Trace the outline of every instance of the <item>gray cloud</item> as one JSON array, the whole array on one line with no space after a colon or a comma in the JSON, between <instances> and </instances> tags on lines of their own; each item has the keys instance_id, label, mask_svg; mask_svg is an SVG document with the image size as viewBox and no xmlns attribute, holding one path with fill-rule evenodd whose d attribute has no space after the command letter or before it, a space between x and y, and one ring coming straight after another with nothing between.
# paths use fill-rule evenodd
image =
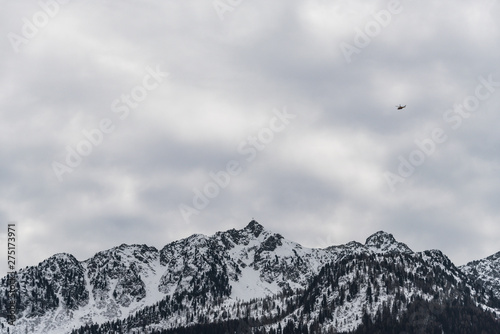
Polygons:
<instances>
[{"instance_id":1,"label":"gray cloud","mask_svg":"<svg viewBox=\"0 0 500 334\"><path fill-rule=\"evenodd\" d=\"M458 264L498 252L499 138L497 128L500 88L491 94L455 129L443 118L446 112L473 94L481 79L492 75L498 83L500 75L497 71L499 23L493 19L500 9L497 1L447 1L434 4L401 0L401 10L347 61L340 47L341 43L355 44L357 34L376 22L377 12L390 9L388 0L367 5L361 2L244 1L220 18L211 1L194 4L126 1L119 3L93 1L60 4L56 14L30 38L23 37L24 24L44 12L40 4L8 4L0 16L1 45L0 84L0 220L19 222L19 266L33 265L56 252L69 252L82 261L100 250L124 243L144 243L158 247L192 233L207 233L243 226L253 217L270 229L309 247L321 247L363 239L380 229L386 230L415 250L440 248ZM392 193L383 173L398 173L399 156L406 158L438 127L447 137ZM229 161L236 161L241 170L187 223L178 209L181 204L193 206L193 196L213 180L209 173L226 172ZM75 150L105 118L113 126L71 172L58 179L52 167L54 160L65 165L69 147ZM113 109L113 103L139 90L150 68L169 74L125 115ZM284 109L296 117L280 127L275 112ZM26 40L14 48L9 38L14 33ZM409 105L401 112L394 108L400 103ZM6 263L1 261L0 274L6 272Z\"/></svg>"}]
</instances>

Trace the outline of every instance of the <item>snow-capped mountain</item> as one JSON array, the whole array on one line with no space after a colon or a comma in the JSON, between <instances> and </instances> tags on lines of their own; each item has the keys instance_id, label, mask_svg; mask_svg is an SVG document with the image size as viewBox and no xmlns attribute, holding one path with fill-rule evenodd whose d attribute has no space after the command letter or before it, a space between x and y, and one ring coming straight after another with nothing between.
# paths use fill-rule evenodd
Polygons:
<instances>
[{"instance_id":1,"label":"snow-capped mountain","mask_svg":"<svg viewBox=\"0 0 500 334\"><path fill-rule=\"evenodd\" d=\"M500 313L499 254L458 268L440 251L413 252L408 246L395 240L391 234L380 231L367 238L365 244L356 242L320 249L307 248L267 230L254 220L244 228L217 233L211 236L195 235L170 243L160 250L144 245L123 245L100 252L91 258L81 262L68 254L57 254L35 266L20 270L17 275L17 326L7 325L7 279L3 278L0 290L0 333L202 333L206 332L267 333L346 333L387 326L415 326L428 332L438 329L468 328L460 320L442 323L437 320L448 314L470 314L482 320L480 326L491 333L500 332Z\"/></svg>"}]
</instances>

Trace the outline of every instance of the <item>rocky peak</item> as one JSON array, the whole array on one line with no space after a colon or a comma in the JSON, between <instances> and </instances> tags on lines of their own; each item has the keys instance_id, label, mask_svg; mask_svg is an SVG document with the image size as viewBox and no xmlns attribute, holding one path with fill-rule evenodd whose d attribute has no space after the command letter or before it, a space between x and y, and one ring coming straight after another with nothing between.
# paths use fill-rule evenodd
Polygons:
<instances>
[{"instance_id":1,"label":"rocky peak","mask_svg":"<svg viewBox=\"0 0 500 334\"><path fill-rule=\"evenodd\" d=\"M366 239L365 246L373 250L378 253L392 252L411 253L413 252L406 244L399 242L394 238L392 234L382 231L378 231Z\"/></svg>"},{"instance_id":2,"label":"rocky peak","mask_svg":"<svg viewBox=\"0 0 500 334\"><path fill-rule=\"evenodd\" d=\"M378 231L367 238L365 244L367 246L377 246L386 243L395 243L397 242L393 236L392 234L382 231Z\"/></svg>"},{"instance_id":3,"label":"rocky peak","mask_svg":"<svg viewBox=\"0 0 500 334\"><path fill-rule=\"evenodd\" d=\"M248 231L254 235L256 237L257 237L261 234L264 229L264 227L256 221L254 220L253 220L243 229L247 231Z\"/></svg>"}]
</instances>

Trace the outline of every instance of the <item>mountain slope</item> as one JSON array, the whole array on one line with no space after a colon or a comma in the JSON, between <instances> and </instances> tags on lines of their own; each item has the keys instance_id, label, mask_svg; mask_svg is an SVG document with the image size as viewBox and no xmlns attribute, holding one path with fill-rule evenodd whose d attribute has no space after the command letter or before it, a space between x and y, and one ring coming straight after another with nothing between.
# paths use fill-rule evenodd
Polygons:
<instances>
[{"instance_id":1,"label":"mountain slope","mask_svg":"<svg viewBox=\"0 0 500 334\"><path fill-rule=\"evenodd\" d=\"M479 284L492 291L496 298L500 299L500 252L497 253L488 257L483 259L470 262L460 268L470 279L475 281Z\"/></svg>"}]
</instances>

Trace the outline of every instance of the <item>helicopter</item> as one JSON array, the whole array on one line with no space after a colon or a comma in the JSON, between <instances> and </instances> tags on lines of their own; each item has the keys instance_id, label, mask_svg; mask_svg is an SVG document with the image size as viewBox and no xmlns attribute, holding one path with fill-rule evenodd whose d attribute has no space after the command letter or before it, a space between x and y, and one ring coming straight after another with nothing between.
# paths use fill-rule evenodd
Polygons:
<instances>
[{"instance_id":1,"label":"helicopter","mask_svg":"<svg viewBox=\"0 0 500 334\"><path fill-rule=\"evenodd\" d=\"M396 105L397 110L401 110L405 108L406 106L407 105L402 106L401 104L397 106Z\"/></svg>"}]
</instances>

